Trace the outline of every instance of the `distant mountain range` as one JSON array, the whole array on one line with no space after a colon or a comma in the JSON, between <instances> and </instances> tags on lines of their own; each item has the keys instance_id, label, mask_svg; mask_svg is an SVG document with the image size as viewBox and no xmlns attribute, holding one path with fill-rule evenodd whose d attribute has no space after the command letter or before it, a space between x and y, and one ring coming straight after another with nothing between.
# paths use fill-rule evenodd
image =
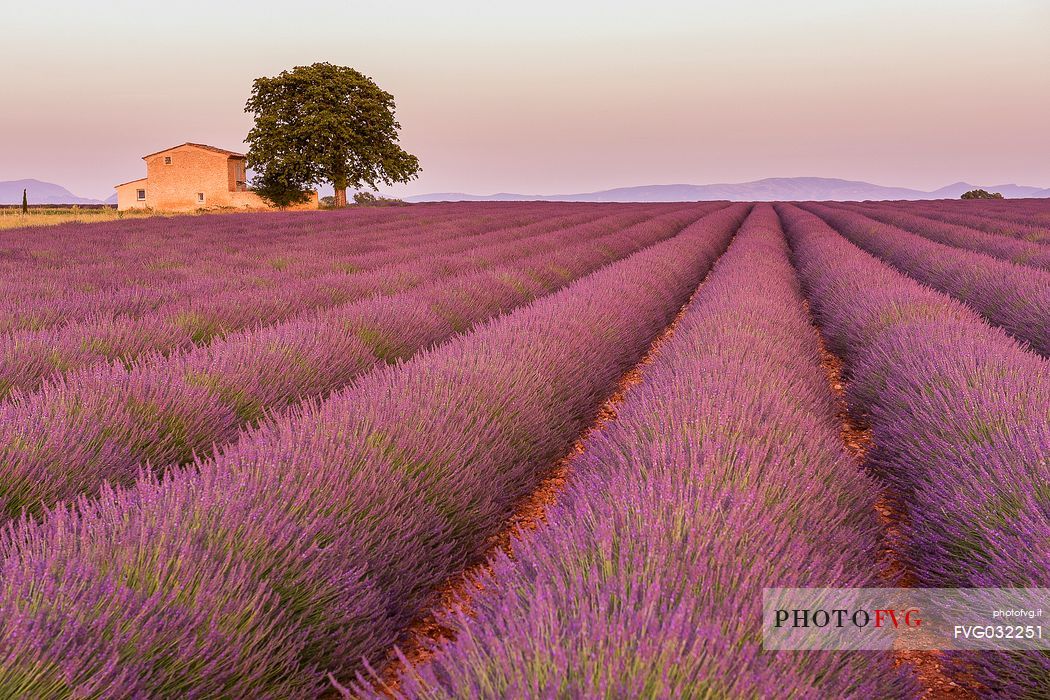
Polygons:
<instances>
[{"instance_id":1,"label":"distant mountain range","mask_svg":"<svg viewBox=\"0 0 1050 700\"><path fill-rule=\"evenodd\" d=\"M860 181L812 177L792 177L788 178L770 178L744 183L698 185L683 184L647 185L573 194L539 195L508 193L477 195L462 193L436 193L411 196L404 198L411 202L452 201L530 201L643 202L725 200L736 201L779 201L836 200L840 201L956 199L966 191L979 188L1000 193L1007 198L1050 198L1050 189L1010 184L987 186L959 182L931 191L877 185ZM21 204L23 187L27 190L30 204L116 204L116 194L104 200L79 197L60 185L31 179L0 182L0 204Z\"/></svg>"},{"instance_id":2,"label":"distant mountain range","mask_svg":"<svg viewBox=\"0 0 1050 700\"><path fill-rule=\"evenodd\" d=\"M410 202L449 201L517 201L522 200L620 202L703 201L714 200L747 201L790 201L823 200L853 201L866 200L906 200L953 199L970 190L979 188L1002 193L1005 198L1033 197L1037 198L1050 197L1050 189L1009 184L993 186L977 185L960 182L929 192L915 189L882 186L860 181L812 177L793 177L789 178L770 178L744 183L697 185L684 184L648 185L618 188L586 193L549 195L534 195L510 193L501 193L490 195L476 195L461 193L437 193L405 197Z\"/></svg>"},{"instance_id":3,"label":"distant mountain range","mask_svg":"<svg viewBox=\"0 0 1050 700\"><path fill-rule=\"evenodd\" d=\"M18 204L22 203L23 189L27 190L27 197L30 204L116 204L116 194L105 200L80 197L61 186L56 184L32 179L10 181L0 181L0 204Z\"/></svg>"}]
</instances>

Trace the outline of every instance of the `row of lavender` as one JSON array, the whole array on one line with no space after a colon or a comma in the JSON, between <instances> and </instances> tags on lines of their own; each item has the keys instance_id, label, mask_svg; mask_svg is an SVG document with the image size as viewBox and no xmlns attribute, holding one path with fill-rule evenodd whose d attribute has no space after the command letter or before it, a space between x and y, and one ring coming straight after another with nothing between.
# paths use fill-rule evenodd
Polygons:
<instances>
[{"instance_id":1,"label":"row of lavender","mask_svg":"<svg viewBox=\"0 0 1050 700\"><path fill-rule=\"evenodd\" d=\"M1050 243L1050 199L1036 199L1032 200L1007 202L952 201L894 203L886 205L919 213L948 222L974 228L992 234L1038 243Z\"/></svg>"},{"instance_id":2,"label":"row of lavender","mask_svg":"<svg viewBox=\"0 0 1050 700\"><path fill-rule=\"evenodd\" d=\"M229 272L266 269L277 257L303 273L318 269L317 259L381 248L382 235L417 226L437 226L467 216L505 225L522 224L563 211L567 206L536 203L512 208L496 204L483 208L471 204L423 205L406 210L394 209L350 210L315 216L298 213L273 213L267 216L264 227L258 216L251 214L146 219L95 224L71 224L0 232L0 273L5 279L20 271L39 272L43 281L81 280L101 289L140 279L153 279L165 270L176 278L184 271L220 265ZM378 237L364 246L345 234L356 231L367 231ZM581 212L587 205L571 205Z\"/></svg>"},{"instance_id":3,"label":"row of lavender","mask_svg":"<svg viewBox=\"0 0 1050 700\"><path fill-rule=\"evenodd\" d=\"M377 228L345 229L328 237L339 243L340 251L325 251L322 236L318 248L300 256L316 269L305 270L291 265L296 256L289 253L268 259L261 269L237 270L228 264L231 256L222 256L208 264L183 266L176 275L160 259L165 251L160 247L138 252L152 266L133 282L110 284L98 289L78 276L71 280L50 280L37 266L6 284L9 293L0 307L0 327L16 331L60 328L68 322L159 315L188 324L196 316L213 317L217 323L249 322L233 312L249 297L255 299L261 321L287 292L316 299L315 304L344 294L347 286L353 289L354 273L419 259L421 252L436 247L435 254L460 252L472 248L471 239L481 234L503 230L551 229L597 218L601 213L584 211L570 212L556 216L521 215L514 217L469 216L465 215L429 223L425 216L409 225L383 231ZM261 245L270 243L270 227L259 227L256 240ZM76 264L67 262L65 269L83 272ZM89 279L100 279L100 273L88 271Z\"/></svg>"},{"instance_id":4,"label":"row of lavender","mask_svg":"<svg viewBox=\"0 0 1050 700\"><path fill-rule=\"evenodd\" d=\"M616 213L598 218L558 217L523 226L463 235L436 245L426 245L408 236L398 252L412 251L413 259L384 264L374 259L359 272L305 281L295 280L268 288L219 297L193 296L167 308L144 315L98 316L69 324L57 330L9 333L0 336L0 398L15 391L31 391L47 378L112 359L128 363L141 355L191 350L241 328L253 328L306 316L317 310L338 306L377 295L393 294L475 268L488 267L557 245L603 235L658 214L659 209ZM710 206L672 209L664 216L677 216L709 210Z\"/></svg>"},{"instance_id":5,"label":"row of lavender","mask_svg":"<svg viewBox=\"0 0 1050 700\"><path fill-rule=\"evenodd\" d=\"M986 322L969 307L905 277L848 242L817 217L790 206L779 206L815 313L833 350L845 359L850 377L850 411L869 418L875 446L869 461L906 507L901 555L921 587L1050 587L1050 405L1050 363ZM961 672L976 677L989 696L1041 698L1050 684L1050 657L1044 654L998 655L985 652L957 659Z\"/></svg>"},{"instance_id":6,"label":"row of lavender","mask_svg":"<svg viewBox=\"0 0 1050 700\"><path fill-rule=\"evenodd\" d=\"M209 217L154 221L140 230L126 231L121 222L71 228L63 245L46 235L47 229L31 229L14 239L29 251L11 245L0 247L0 274L11 299L29 304L51 297L67 312L120 311L131 313L168 300L164 290L204 288L209 282L216 289L236 289L253 283L257 286L292 277L307 277L344 270L343 261L352 255L382 253L407 235L438 241L429 233L452 235L455 224L484 228L528 223L545 217L542 212L525 209L514 216L469 216L469 210L451 210L439 216L421 215L412 220L397 219L366 224L339 213L329 217L267 218L265 226L248 226L243 217ZM171 237L172 232L188 232L185 237Z\"/></svg>"},{"instance_id":7,"label":"row of lavender","mask_svg":"<svg viewBox=\"0 0 1050 700\"><path fill-rule=\"evenodd\" d=\"M986 254L1009 262L1050 269L1050 245L1019 240L1011 237L992 234L973 228L936 219L934 214L926 214L881 203L851 204L845 205L833 205L844 209L856 211L874 219L923 236L933 241Z\"/></svg>"},{"instance_id":8,"label":"row of lavender","mask_svg":"<svg viewBox=\"0 0 1050 700\"><path fill-rule=\"evenodd\" d=\"M573 463L569 486L534 537L515 543L513 559L500 554L484 590L471 603L472 616L457 614L446 620L458 637L427 666L402 676L398 694L413 697L816 697L900 697L913 689L909 679L894 672L890 654L765 653L761 645L762 588L769 586L874 586L879 532L874 512L874 483L843 450L831 393L775 212L759 204L693 300L684 317L608 428L587 441L582 457Z\"/></svg>"},{"instance_id":9,"label":"row of lavender","mask_svg":"<svg viewBox=\"0 0 1050 700\"><path fill-rule=\"evenodd\" d=\"M148 348L163 350L256 322L273 322L282 314L313 305L335 304L339 300L376 287L371 271L389 264L389 249L338 260L339 264L352 265L352 271L331 272L312 277L285 275L255 276L251 284L220 287L230 276L196 269L187 284L168 284L162 279L151 279L145 284L102 294L76 294L76 287L33 302L11 298L11 304L18 307L18 322L22 328L9 331L2 336L3 355L9 367L26 357L47 357L50 364L57 367L98 356L125 354L129 357ZM401 249L419 256L418 243L429 249L428 235L409 229L400 242ZM462 221L466 241L475 243L486 234ZM372 230L353 231L353 239L369 243L379 236ZM62 348L54 358L40 349ZM458 241L443 243L454 246Z\"/></svg>"},{"instance_id":10,"label":"row of lavender","mask_svg":"<svg viewBox=\"0 0 1050 700\"><path fill-rule=\"evenodd\" d=\"M24 265L16 274L0 275L8 295L0 302L0 330L28 330L58 327L71 320L112 316L138 316L161 312L192 321L195 314L215 315L231 305L224 297L254 295L261 302L272 303L281 296L279 287L298 285L300 294L339 295L352 273L419 259L420 252L436 247L448 252L470 251L469 237L502 229L520 229L531 225L567 226L609 215L666 211L683 205L617 205L603 210L592 205L561 204L556 208L527 204L518 213L491 211L485 203L452 207L440 217L423 215L407 220L398 219L369 227L338 226L339 212L332 219L303 215L290 243L288 231L268 220L240 241L222 241L226 232L221 220L213 222L212 237L225 243L219 250L205 251L191 261L171 261L170 249L155 237L128 240L121 253L134 253L136 262L114 271L110 262L105 269L57 258L53 269L42 261ZM239 266L237 260L250 253L253 265ZM275 243L288 246L274 250Z\"/></svg>"},{"instance_id":11,"label":"row of lavender","mask_svg":"<svg viewBox=\"0 0 1050 700\"><path fill-rule=\"evenodd\" d=\"M233 335L211 345L172 357L154 356L140 362L93 367L70 374L32 394L17 397L0 407L0 511L10 518L26 507L35 513L57 501L96 491L103 480L124 484L134 479L141 463L149 460L155 471L192 460L235 438L239 430L267 414L300 400L325 396L380 362L401 359L507 309L521 305L625 255L672 236L706 210L689 208L607 233L605 225L537 237L517 257L491 270L470 270L402 294L375 298L324 312L314 317ZM722 221L739 216L738 205L715 218Z\"/></svg>"},{"instance_id":12,"label":"row of lavender","mask_svg":"<svg viewBox=\"0 0 1050 700\"><path fill-rule=\"evenodd\" d=\"M479 554L520 496L529 492L553 459L563 453L654 336L669 321L728 242L748 207L739 205L702 219L671 239L648 248L561 291L398 366L378 369L348 389L250 434L214 460L170 471L161 479L143 475L131 490L105 490L98 499L53 512L43 521L25 521L3 533L0 550L0 695L22 697L69 695L100 697L316 697L330 673L346 682L360 667L360 657L380 655L426 602L433 587Z\"/></svg>"},{"instance_id":13,"label":"row of lavender","mask_svg":"<svg viewBox=\"0 0 1050 700\"><path fill-rule=\"evenodd\" d=\"M1050 271L1010 263L987 255L934 242L891 225L884 224L851 210L809 203L804 208L819 215L849 240L917 280L949 294L969 304L991 322L999 326L1043 355L1050 355Z\"/></svg>"}]
</instances>

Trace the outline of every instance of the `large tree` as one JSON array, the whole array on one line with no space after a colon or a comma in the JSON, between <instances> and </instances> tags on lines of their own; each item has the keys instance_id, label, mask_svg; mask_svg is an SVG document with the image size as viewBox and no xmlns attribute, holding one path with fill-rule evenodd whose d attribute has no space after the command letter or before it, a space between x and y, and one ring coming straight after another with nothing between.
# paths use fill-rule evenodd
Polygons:
<instances>
[{"instance_id":1,"label":"large tree","mask_svg":"<svg viewBox=\"0 0 1050 700\"><path fill-rule=\"evenodd\" d=\"M275 77L262 77L255 80L245 111L254 115L255 123L248 135L247 165L259 174L253 182L261 195L281 205L303 200L301 192L311 186L331 183L335 189L336 206L346 206L346 188L359 189L365 185L377 190L380 183L390 184L409 181L420 172L419 160L398 145L399 124L396 120L393 96L363 74L351 68L323 62L284 71Z\"/></svg>"},{"instance_id":2,"label":"large tree","mask_svg":"<svg viewBox=\"0 0 1050 700\"><path fill-rule=\"evenodd\" d=\"M961 195L961 199L1003 199L1003 195L1000 193L991 193L983 189L976 189L964 193Z\"/></svg>"}]
</instances>

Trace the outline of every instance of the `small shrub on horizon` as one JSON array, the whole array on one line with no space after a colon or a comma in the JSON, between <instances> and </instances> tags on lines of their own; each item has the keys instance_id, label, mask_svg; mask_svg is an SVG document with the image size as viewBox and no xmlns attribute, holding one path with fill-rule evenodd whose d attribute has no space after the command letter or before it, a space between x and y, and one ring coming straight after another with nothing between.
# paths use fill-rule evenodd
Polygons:
<instances>
[{"instance_id":1,"label":"small shrub on horizon","mask_svg":"<svg viewBox=\"0 0 1050 700\"><path fill-rule=\"evenodd\" d=\"M1004 198L1002 194L997 192L995 193L991 193L983 189L974 189L976 190L971 190L961 195L961 199L1002 199Z\"/></svg>"},{"instance_id":2,"label":"small shrub on horizon","mask_svg":"<svg viewBox=\"0 0 1050 700\"><path fill-rule=\"evenodd\" d=\"M410 204L400 199L379 196L368 191L362 191L354 194L353 200L356 205L363 206L406 206Z\"/></svg>"}]
</instances>

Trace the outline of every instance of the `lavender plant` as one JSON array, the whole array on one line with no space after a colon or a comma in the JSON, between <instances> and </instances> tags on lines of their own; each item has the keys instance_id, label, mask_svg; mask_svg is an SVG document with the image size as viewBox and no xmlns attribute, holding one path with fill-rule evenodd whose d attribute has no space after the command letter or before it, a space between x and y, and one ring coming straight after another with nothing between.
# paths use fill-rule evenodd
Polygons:
<instances>
[{"instance_id":1,"label":"lavender plant","mask_svg":"<svg viewBox=\"0 0 1050 700\"><path fill-rule=\"evenodd\" d=\"M207 269L192 276L185 285L153 284L101 294L106 301L118 304L119 308L77 313L50 297L41 303L23 303L23 313L60 317L71 315L80 319L55 328L15 331L0 335L0 395L36 389L45 379L108 360L128 363L149 353L169 354L203 345L239 329L268 325L379 294L392 294L478 265L481 248L488 256L517 255L534 243L533 239L546 233L552 246L560 237L585 235L640 221L649 214L645 210L595 217L591 214L554 217L520 227L496 228L489 222L483 231L459 221L467 230L431 242L431 232L423 236L405 230L405 239L396 247L341 259L347 270L253 276L248 286L218 283L228 277ZM99 301L99 294L88 298L89 306Z\"/></svg>"},{"instance_id":2,"label":"lavender plant","mask_svg":"<svg viewBox=\"0 0 1050 700\"><path fill-rule=\"evenodd\" d=\"M524 308L396 366L383 367L321 403L312 402L246 436L216 459L154 477L144 474L130 490L105 488L98 499L54 510L42 521L24 520L0 537L0 695L46 696L88 694L104 697L168 696L313 697L326 685L326 672L348 682L365 656L377 657L425 604L433 587L480 553L520 496L531 491L550 462L564 452L656 333L668 322L724 247L748 207L736 205Z\"/></svg>"},{"instance_id":3,"label":"lavender plant","mask_svg":"<svg viewBox=\"0 0 1050 700\"><path fill-rule=\"evenodd\" d=\"M810 300L831 347L845 359L850 376L850 410L870 421L874 443L870 465L903 506L901 557L921 587L1050 587L1050 363L978 316L970 307L913 281L843 239L819 218L790 206L778 205ZM977 677L988 696L1042 698L1050 684L1050 656L1034 653L1009 656L984 652L957 658L961 672Z\"/></svg>"},{"instance_id":4,"label":"lavender plant","mask_svg":"<svg viewBox=\"0 0 1050 700\"><path fill-rule=\"evenodd\" d=\"M973 228L914 214L907 210L900 210L894 207L877 204L862 205L850 204L838 207L848 210L856 211L878 221L907 230L936 242L989 255L1008 262L1046 269L1050 269L1050 246L986 232ZM938 216L931 212L930 217Z\"/></svg>"},{"instance_id":5,"label":"lavender plant","mask_svg":"<svg viewBox=\"0 0 1050 700\"><path fill-rule=\"evenodd\" d=\"M1012 201L1008 203L988 200L964 202L950 201L908 204L908 208L937 219L978 229L988 233L1043 244L1050 243L1050 214L1039 200L1029 200L1025 202Z\"/></svg>"},{"instance_id":6,"label":"lavender plant","mask_svg":"<svg viewBox=\"0 0 1050 700\"><path fill-rule=\"evenodd\" d=\"M989 320L1045 356L1050 354L1050 272L1013 264L979 253L962 250L933 242L895 227L880 223L857 213L835 209L820 204L806 204L806 208L820 216L848 239L913 278L966 302Z\"/></svg>"},{"instance_id":7,"label":"lavender plant","mask_svg":"<svg viewBox=\"0 0 1050 700\"><path fill-rule=\"evenodd\" d=\"M763 652L761 636L762 588L773 586L873 586L878 538L873 483L843 450L831 394L777 218L770 206L758 204L693 300L677 327L608 426L590 439L569 473L569 485L537 532L513 544L513 559L500 553L467 615L455 612L445 620L457 637L426 666L403 673L396 694L405 697L692 697L901 697L914 686L894 670L888 653Z\"/></svg>"},{"instance_id":8,"label":"lavender plant","mask_svg":"<svg viewBox=\"0 0 1050 700\"><path fill-rule=\"evenodd\" d=\"M550 292L620 257L675 234L705 209L666 214L616 231L614 221L539 236L511 249L515 254L529 253L515 262L504 246L473 251L471 260L510 261L489 270L463 272L403 294L376 298L320 313L316 317L238 334L186 354L170 357L156 356L127 367L117 364L74 372L42 390L0 405L0 512L11 518L28 508L33 514L63 499L94 493L104 480L124 484L134 479L144 461L156 471L212 453L215 447L232 441L241 429L276 411L303 399L324 397L380 362L404 358L426 346L438 343L478 322ZM737 207L721 218L737 216Z\"/></svg>"}]
</instances>

